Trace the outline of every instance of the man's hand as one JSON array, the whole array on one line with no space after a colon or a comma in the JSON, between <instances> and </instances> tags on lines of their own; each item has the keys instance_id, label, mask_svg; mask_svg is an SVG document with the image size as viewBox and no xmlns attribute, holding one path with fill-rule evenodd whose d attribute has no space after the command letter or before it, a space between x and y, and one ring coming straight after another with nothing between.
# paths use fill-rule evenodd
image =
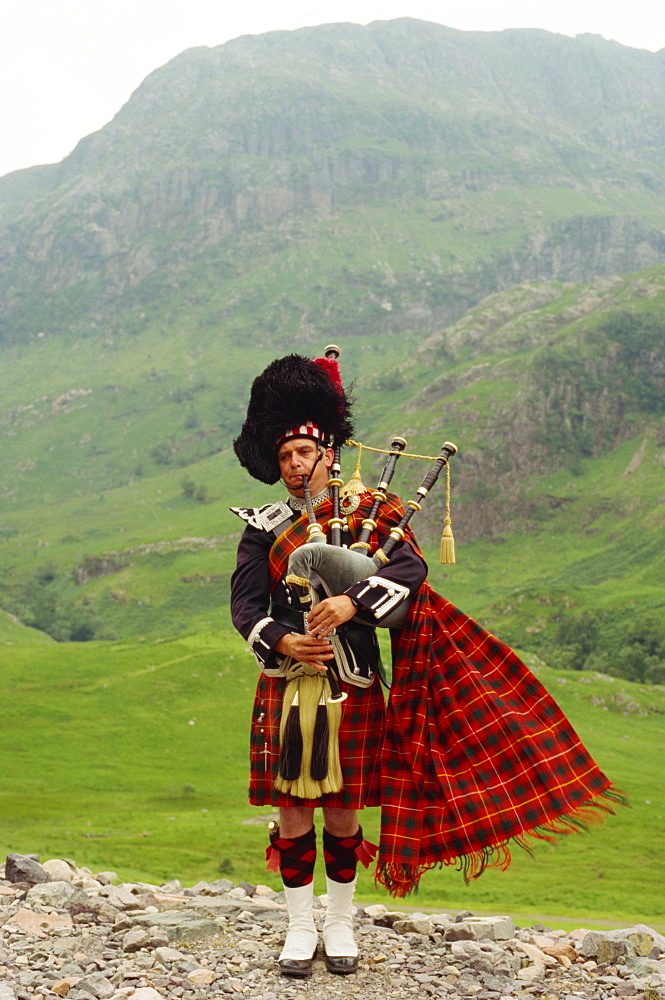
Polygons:
<instances>
[{"instance_id":1,"label":"man's hand","mask_svg":"<svg viewBox=\"0 0 665 1000\"><path fill-rule=\"evenodd\" d=\"M311 634L323 638L329 635L337 627L353 618L356 613L357 609L350 597L346 595L339 595L324 599L308 613L308 622Z\"/></svg>"},{"instance_id":2,"label":"man's hand","mask_svg":"<svg viewBox=\"0 0 665 1000\"><path fill-rule=\"evenodd\" d=\"M285 635L275 645L275 650L282 655L291 656L294 660L312 665L322 672L327 672L326 662L334 659L331 643L326 637L337 627L353 617L357 609L352 600L344 594L325 599L308 613L309 634L303 635L293 633Z\"/></svg>"},{"instance_id":3,"label":"man's hand","mask_svg":"<svg viewBox=\"0 0 665 1000\"><path fill-rule=\"evenodd\" d=\"M293 633L283 636L275 645L275 650L282 655L291 656L294 660L312 665L321 672L326 672L327 668L324 661L335 659L330 641L313 635L302 635Z\"/></svg>"}]
</instances>

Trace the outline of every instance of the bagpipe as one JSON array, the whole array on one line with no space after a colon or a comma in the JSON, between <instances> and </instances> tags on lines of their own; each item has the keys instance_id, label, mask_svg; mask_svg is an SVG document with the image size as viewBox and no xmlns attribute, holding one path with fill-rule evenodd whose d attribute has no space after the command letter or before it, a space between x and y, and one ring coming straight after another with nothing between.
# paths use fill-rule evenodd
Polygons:
<instances>
[{"instance_id":1,"label":"bagpipe","mask_svg":"<svg viewBox=\"0 0 665 1000\"><path fill-rule=\"evenodd\" d=\"M445 441L438 456L407 455L405 437L393 436L389 450L368 448L388 455L377 486L372 492L372 508L362 521L358 539L348 546L343 545L345 516L355 511L364 488L360 481L360 453L366 446L353 441L345 442L358 448L359 460L347 487L341 479L340 444L335 441L328 485L332 507L328 536L317 519L307 478L303 475L303 490L307 520L307 541L290 554L285 582L303 615L304 627L307 631L307 612L325 597L336 596L366 579L371 584L374 575L388 564L395 547L403 540L412 517L421 507L445 467L446 471L446 512L441 542L441 562L455 563L454 542L451 528L449 459L457 452L456 444ZM335 656L324 675L304 664L301 676L295 663L287 674L290 682L285 693L281 730L281 753L276 787L299 797L314 798L343 786L336 746L342 702L348 697L341 687L341 680L359 687L368 687L375 679L375 663L379 656L374 626L400 630L405 624L411 600L407 595L379 620L369 621L360 613L329 636ZM430 460L432 465L406 506L400 520L391 529L379 548L371 554L370 540L378 525L377 518L401 456ZM340 352L335 344L325 348L325 357L337 359Z\"/></svg>"},{"instance_id":2,"label":"bagpipe","mask_svg":"<svg viewBox=\"0 0 665 1000\"><path fill-rule=\"evenodd\" d=\"M372 575L387 564L396 545L403 539L412 516L422 509L422 503L437 481L443 469L447 470L446 514L441 542L441 562L455 563L454 541L451 529L449 460L457 451L456 444L445 441L438 457L409 455L409 457L430 459L433 463L414 495L405 506L405 511L399 523L392 527L382 546L369 556L370 539L377 526L376 518L381 506L387 499L387 491L393 477L398 459L403 455L407 442L404 437L396 436L392 439L388 456L376 488L372 492L373 505L368 516L363 519L359 538L348 547L342 545L343 512L348 512L353 501L344 509L344 499L351 500L352 493L342 494L344 484L340 476L340 444L335 444L329 486L332 504L332 516L329 520L329 542L321 526L317 521L307 480L303 476L303 489L308 520L308 542L294 551L289 558L287 580L309 581L315 573L327 597L337 595ZM379 622L380 626L395 629L403 627L408 611L408 602L404 602ZM336 344L325 347L325 357L338 358L340 351ZM360 448L367 447L354 442L347 442ZM358 465L354 476L359 479ZM353 492L361 492L356 485Z\"/></svg>"}]
</instances>

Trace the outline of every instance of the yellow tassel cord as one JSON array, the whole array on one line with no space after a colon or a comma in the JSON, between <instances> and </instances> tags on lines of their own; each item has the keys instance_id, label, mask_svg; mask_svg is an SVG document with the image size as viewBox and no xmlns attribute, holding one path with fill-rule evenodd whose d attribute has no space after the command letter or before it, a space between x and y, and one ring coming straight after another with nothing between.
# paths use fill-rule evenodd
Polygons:
<instances>
[{"instance_id":1,"label":"yellow tassel cord","mask_svg":"<svg viewBox=\"0 0 665 1000\"><path fill-rule=\"evenodd\" d=\"M446 512L440 545L440 564L454 564L456 560L454 539L451 525L450 508L450 494L451 490L450 477L450 464L446 461Z\"/></svg>"},{"instance_id":2,"label":"yellow tassel cord","mask_svg":"<svg viewBox=\"0 0 665 1000\"><path fill-rule=\"evenodd\" d=\"M450 513L451 505L450 464L446 461L446 512L440 545L440 564L452 564L456 563L454 540ZM344 444L358 448L358 458L354 472L348 484L341 491L341 496L351 495L365 491L360 480L360 461L362 449L383 454L391 454L390 450L377 448L349 439ZM436 461L439 456L434 456L402 452L401 457L432 461ZM355 478L360 484L359 491L352 484Z\"/></svg>"},{"instance_id":3,"label":"yellow tassel cord","mask_svg":"<svg viewBox=\"0 0 665 1000\"><path fill-rule=\"evenodd\" d=\"M343 781L339 755L338 737L341 718L341 703L329 703L330 687L326 677L317 672L317 676L304 675L295 678L287 684L284 694L280 732L280 744L283 744L290 713L296 708L299 716L299 727L302 740L302 755L299 775L294 780L288 780L279 775L274 782L277 790L302 798L318 798L324 794L340 791L343 786ZM324 695L328 725L328 765L326 777L317 781L311 777L311 767L314 748L313 743L318 708Z\"/></svg>"},{"instance_id":4,"label":"yellow tassel cord","mask_svg":"<svg viewBox=\"0 0 665 1000\"><path fill-rule=\"evenodd\" d=\"M362 482L361 473L361 462L363 445L359 443L347 441L346 444L352 444L357 447L358 452L355 466L352 475L347 483L340 489L340 497L342 501L350 497L356 497L366 492L366 488Z\"/></svg>"},{"instance_id":5,"label":"yellow tassel cord","mask_svg":"<svg viewBox=\"0 0 665 1000\"><path fill-rule=\"evenodd\" d=\"M382 449L357 442L352 439L346 439L345 445L374 452L375 453L389 455L393 453L390 449ZM417 459L429 461L437 461L440 456L433 456L413 453L401 452L400 457Z\"/></svg>"}]
</instances>

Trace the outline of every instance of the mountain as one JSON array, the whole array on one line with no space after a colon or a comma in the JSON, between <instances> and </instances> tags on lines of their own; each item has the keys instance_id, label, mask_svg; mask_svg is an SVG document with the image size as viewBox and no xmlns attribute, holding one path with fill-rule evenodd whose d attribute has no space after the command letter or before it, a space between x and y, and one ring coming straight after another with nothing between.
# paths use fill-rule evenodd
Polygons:
<instances>
[{"instance_id":1,"label":"mountain","mask_svg":"<svg viewBox=\"0 0 665 1000\"><path fill-rule=\"evenodd\" d=\"M589 280L602 275L642 269L665 259L664 136L665 54L634 50L588 35L573 40L541 31L465 32L405 19L362 27L344 24L239 38L216 49L192 48L149 76L107 127L83 140L61 164L11 174L0 183L0 330L9 344L71 330L79 336L101 329L134 334L157 312L171 329L193 312L222 331L262 342L268 334L283 344L299 337L425 330L434 322L449 322L483 296L525 280Z\"/></svg>"},{"instance_id":2,"label":"mountain","mask_svg":"<svg viewBox=\"0 0 665 1000\"><path fill-rule=\"evenodd\" d=\"M237 468L230 445L241 424L251 376L279 352L318 353L329 339L342 343L345 380L355 380L358 438L385 448L392 433L403 433L416 453L436 454L444 437L460 446L453 464L454 525L460 558L456 568L431 568L437 586L504 637L571 665L626 666L644 648L640 679L659 680L663 607L658 567L662 546L663 350L665 287L664 54L631 50L589 35L570 39L539 31L463 32L405 19L366 26L338 25L241 38L216 49L193 48L149 76L109 125L85 139L62 164L9 174L0 186L0 606L59 640L170 635L227 624L228 583L239 526L227 506L272 497ZM431 497L417 529L427 546L436 544L443 490ZM422 463L402 458L395 484L406 499L424 473ZM365 455L365 474L371 483L382 463ZM597 638L580 643L577 626Z\"/></svg>"}]
</instances>

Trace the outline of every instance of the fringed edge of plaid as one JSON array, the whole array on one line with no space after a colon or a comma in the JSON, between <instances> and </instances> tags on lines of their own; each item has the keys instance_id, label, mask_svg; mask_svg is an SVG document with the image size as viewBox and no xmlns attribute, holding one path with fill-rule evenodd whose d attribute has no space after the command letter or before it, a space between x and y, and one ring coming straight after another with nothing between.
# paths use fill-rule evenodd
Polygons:
<instances>
[{"instance_id":1,"label":"fringed edge of plaid","mask_svg":"<svg viewBox=\"0 0 665 1000\"><path fill-rule=\"evenodd\" d=\"M609 786L603 793L578 808L547 823L523 831L518 835L501 844L489 845L482 849L468 854L419 865L410 865L378 861L374 881L384 887L393 897L402 898L418 890L420 878L428 870L456 865L466 883L476 880L488 868L497 868L505 872L512 860L511 847L518 846L533 856L534 841L545 841L553 845L563 836L588 831L591 826L604 822L607 814L615 815L614 804L630 807L627 796L614 786Z\"/></svg>"}]
</instances>

